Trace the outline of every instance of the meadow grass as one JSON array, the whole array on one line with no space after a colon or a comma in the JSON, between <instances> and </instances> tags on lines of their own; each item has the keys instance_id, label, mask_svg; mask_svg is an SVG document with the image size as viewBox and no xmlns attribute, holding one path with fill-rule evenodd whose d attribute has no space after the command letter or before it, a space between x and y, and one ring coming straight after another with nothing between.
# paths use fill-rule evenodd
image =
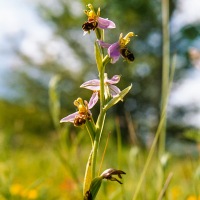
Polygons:
<instances>
[{"instance_id":1,"label":"meadow grass","mask_svg":"<svg viewBox=\"0 0 200 200\"><path fill-rule=\"evenodd\" d=\"M28 135L20 142L24 144L17 147L4 148L9 144L2 143L0 157L0 168L1 172L0 185L0 199L36 199L40 200L47 199L56 199L60 200L65 199L82 199L82 184L85 166L90 149L89 142L82 135L87 133L81 131L78 135L81 135L78 141L75 138L71 141L72 143L68 149L55 145L54 137L44 140ZM162 173L162 166L158 160L157 156L153 156L143 181L137 199L158 199L160 193L162 188L162 176L166 179L171 172L173 175L167 188L164 199L173 200L179 200L193 198L200 195L199 191L200 185L200 173L199 158L192 155L187 155L180 157L171 154L165 166L165 174ZM104 156L104 162L101 169L105 169L117 162L121 168L128 173L123 178L123 184L120 188L117 183L113 183L109 181L104 181L101 190L98 195L97 199L127 199L131 199L136 188L142 172L148 155L148 151L134 145L125 145L120 142L119 136L122 133L118 132L118 140L109 139L109 141L105 139L101 141L104 146L109 142L107 149L100 150L99 154ZM110 138L114 137L111 134Z\"/></svg>"}]
</instances>

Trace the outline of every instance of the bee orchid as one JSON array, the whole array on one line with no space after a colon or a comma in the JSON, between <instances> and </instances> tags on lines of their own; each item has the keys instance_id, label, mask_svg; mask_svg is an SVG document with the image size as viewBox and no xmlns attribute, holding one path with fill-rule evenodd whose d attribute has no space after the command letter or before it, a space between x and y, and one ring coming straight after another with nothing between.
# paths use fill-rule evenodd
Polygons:
<instances>
[{"instance_id":1,"label":"bee orchid","mask_svg":"<svg viewBox=\"0 0 200 200\"><path fill-rule=\"evenodd\" d=\"M108 89L104 91L108 91L110 96L113 98L118 95L121 91L117 86L114 85L116 84L120 81L120 77L119 75L115 75L110 79L107 78L107 74L105 72L104 76L105 76L104 80L104 84L106 87L104 88ZM100 80L98 79L92 79L94 80L90 80L84 83L79 87L87 89L94 91L100 91Z\"/></svg>"},{"instance_id":2,"label":"bee orchid","mask_svg":"<svg viewBox=\"0 0 200 200\"><path fill-rule=\"evenodd\" d=\"M105 29L111 29L116 27L115 23L110 20L103 18L100 17L100 8L98 8L97 14L96 14L92 5L90 4L89 4L86 6L90 9L88 10L86 10L85 13L88 17L88 21L85 22L82 26L83 32L84 30L84 36L86 33L90 33L91 30L95 30L96 28Z\"/></svg>"},{"instance_id":3,"label":"bee orchid","mask_svg":"<svg viewBox=\"0 0 200 200\"><path fill-rule=\"evenodd\" d=\"M100 40L98 40L99 45L104 48L107 48L108 50L108 54L111 59L111 63L113 63L117 62L121 54L121 56L126 60L130 62L133 62L134 60L134 56L132 52L128 50L126 46L130 41L130 37L132 37L136 35L132 32L129 32L124 38L122 33L121 33L118 41L112 44L106 43Z\"/></svg>"},{"instance_id":4,"label":"bee orchid","mask_svg":"<svg viewBox=\"0 0 200 200\"><path fill-rule=\"evenodd\" d=\"M83 101L82 98L79 97L78 99L74 101L74 105L78 108L78 111L67 116L60 120L60 122L70 122L74 124L74 126L81 126L86 123L86 120L91 120L92 114L90 110L97 102L98 100L98 92L94 92L90 99L89 104L87 101Z\"/></svg>"}]
</instances>

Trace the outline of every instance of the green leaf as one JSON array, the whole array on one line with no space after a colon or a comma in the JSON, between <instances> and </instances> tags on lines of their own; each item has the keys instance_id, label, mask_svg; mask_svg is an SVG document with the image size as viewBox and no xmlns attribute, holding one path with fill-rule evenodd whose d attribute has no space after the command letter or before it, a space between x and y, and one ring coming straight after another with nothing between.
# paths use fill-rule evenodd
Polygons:
<instances>
[{"instance_id":1,"label":"green leaf","mask_svg":"<svg viewBox=\"0 0 200 200\"><path fill-rule=\"evenodd\" d=\"M98 192L101 186L101 185L103 178L101 177L97 177L93 179L90 186L90 189L85 193L84 200L93 200L95 199Z\"/></svg>"},{"instance_id":2,"label":"green leaf","mask_svg":"<svg viewBox=\"0 0 200 200\"><path fill-rule=\"evenodd\" d=\"M112 99L105 105L104 110L106 111L120 101L123 101L124 96L129 92L132 87L132 84L126 88L120 92L121 93Z\"/></svg>"},{"instance_id":3,"label":"green leaf","mask_svg":"<svg viewBox=\"0 0 200 200\"><path fill-rule=\"evenodd\" d=\"M85 195L89 189L90 187L90 185L92 181L92 161L93 153L93 149L92 149L90 154L88 160L86 167L84 180L83 189L83 195Z\"/></svg>"},{"instance_id":4,"label":"green leaf","mask_svg":"<svg viewBox=\"0 0 200 200\"><path fill-rule=\"evenodd\" d=\"M104 178L100 177L97 177L93 179L90 187L90 191L92 195L92 199L94 200L101 186L102 180Z\"/></svg>"},{"instance_id":5,"label":"green leaf","mask_svg":"<svg viewBox=\"0 0 200 200\"><path fill-rule=\"evenodd\" d=\"M99 71L101 71L102 66L103 68L102 57L101 50L97 42L95 42L94 51L95 49L95 54L96 62L98 70Z\"/></svg>"}]
</instances>

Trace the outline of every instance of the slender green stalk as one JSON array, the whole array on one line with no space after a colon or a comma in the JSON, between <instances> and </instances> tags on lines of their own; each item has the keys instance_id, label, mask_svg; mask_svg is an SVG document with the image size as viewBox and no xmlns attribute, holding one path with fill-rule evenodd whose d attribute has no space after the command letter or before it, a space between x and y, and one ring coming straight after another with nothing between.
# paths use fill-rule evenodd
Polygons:
<instances>
[{"instance_id":1,"label":"slender green stalk","mask_svg":"<svg viewBox=\"0 0 200 200\"><path fill-rule=\"evenodd\" d=\"M96 128L96 134L94 142L93 151L93 156L92 165L93 165L92 169L93 179L95 176L96 170L96 166L97 156L100 140L104 125L106 114L104 111L102 113L101 111L96 125L97 130Z\"/></svg>"},{"instance_id":2,"label":"slender green stalk","mask_svg":"<svg viewBox=\"0 0 200 200\"><path fill-rule=\"evenodd\" d=\"M162 0L162 22L163 46L163 54L162 67L163 65L162 72L162 90L161 105L161 115L164 119L159 141L159 156L161 157L162 155L165 151L166 130L166 117L167 119L166 112L165 113L164 109L166 102L167 95L169 84L169 75L170 57L170 47L169 28L169 0ZM164 113L162 113L163 112L164 110Z\"/></svg>"},{"instance_id":3,"label":"slender green stalk","mask_svg":"<svg viewBox=\"0 0 200 200\"><path fill-rule=\"evenodd\" d=\"M95 32L97 39L102 40L102 36L103 38L102 34L102 30L98 28L97 29L96 27Z\"/></svg>"},{"instance_id":4,"label":"slender green stalk","mask_svg":"<svg viewBox=\"0 0 200 200\"><path fill-rule=\"evenodd\" d=\"M93 151L92 168L92 176L94 179L96 172L96 167L97 157L99 146L100 140L104 125L106 114L106 113L103 109L105 105L104 88L104 80L105 66L107 63L103 59L103 51L102 53L101 51L102 55L100 56L102 60L101 61L97 60L97 62L100 61L97 64L99 73L100 85L100 113L98 117L98 119L96 125L96 132L94 140ZM104 38L103 34L105 34L102 31L101 35L98 35L97 33L97 38Z\"/></svg>"},{"instance_id":5,"label":"slender green stalk","mask_svg":"<svg viewBox=\"0 0 200 200\"><path fill-rule=\"evenodd\" d=\"M107 148L110 137L110 132L107 137L106 143L105 146L101 160L101 162L99 166L100 166L98 172L98 176L99 176L101 172L104 159Z\"/></svg>"},{"instance_id":6,"label":"slender green stalk","mask_svg":"<svg viewBox=\"0 0 200 200\"><path fill-rule=\"evenodd\" d=\"M102 62L102 65L99 71L100 87L100 113L98 117L98 119L96 125L96 132L93 149L93 157L92 166L93 164L92 171L93 177L95 177L96 169L96 163L98 150L101 137L104 126L105 119L106 115L106 111L104 109L105 104L104 87L104 76L105 68L106 64L110 61L110 58L107 56L106 55Z\"/></svg>"},{"instance_id":7,"label":"slender green stalk","mask_svg":"<svg viewBox=\"0 0 200 200\"><path fill-rule=\"evenodd\" d=\"M99 73L100 85L100 112L102 112L104 105L104 99L105 101L104 94L104 75L105 69L103 65L102 66L102 67Z\"/></svg>"},{"instance_id":8,"label":"slender green stalk","mask_svg":"<svg viewBox=\"0 0 200 200\"><path fill-rule=\"evenodd\" d=\"M100 112L98 120L95 128L95 135L91 152L89 156L88 161L86 168L84 183L84 187L83 189L84 193L83 193L84 195L87 189L84 189L89 187L88 186L88 180L92 180L91 181L96 177L96 166L98 150L99 146L100 138L104 125L106 113L104 112ZM88 131L92 130L92 131L94 130L93 128ZM92 136L91 135L91 140L92 140ZM89 134L92 135L91 133ZM90 177L91 175L91 179Z\"/></svg>"},{"instance_id":9,"label":"slender green stalk","mask_svg":"<svg viewBox=\"0 0 200 200\"><path fill-rule=\"evenodd\" d=\"M160 121L156 132L155 137L154 139L150 150L148 156L143 170L139 181L136 188L134 195L132 200L136 200L136 199L138 195L144 179L147 172L148 166L149 168L150 161L151 161L156 148L156 145L157 143L163 128L163 123L164 125L166 118L165 120L166 113L165 115L167 104L167 100L169 96L171 88L174 75L176 59L176 57L174 54L172 61L172 65L171 70L172 68L170 75L169 82L170 82L167 90L167 94L165 104L161 113L162 113Z\"/></svg>"},{"instance_id":10,"label":"slender green stalk","mask_svg":"<svg viewBox=\"0 0 200 200\"><path fill-rule=\"evenodd\" d=\"M120 128L119 123L120 125L119 117L117 117L115 121L116 121L116 125L117 139L117 144L118 158L118 168L120 169L122 165L121 163L122 153L122 141Z\"/></svg>"},{"instance_id":11,"label":"slender green stalk","mask_svg":"<svg viewBox=\"0 0 200 200\"><path fill-rule=\"evenodd\" d=\"M86 124L86 128L89 135L91 139L92 146L93 146L95 135L96 127L95 127L93 119L91 121L87 121Z\"/></svg>"},{"instance_id":12,"label":"slender green stalk","mask_svg":"<svg viewBox=\"0 0 200 200\"><path fill-rule=\"evenodd\" d=\"M154 140L147 158L145 165L143 170L139 181L136 188L134 195L132 200L136 200L137 197L140 189L142 185L144 179L148 168L151 160L152 160L152 158L156 148L155 148L161 132L163 127L163 124L165 120L166 119L162 116L160 121L159 124Z\"/></svg>"},{"instance_id":13,"label":"slender green stalk","mask_svg":"<svg viewBox=\"0 0 200 200\"><path fill-rule=\"evenodd\" d=\"M173 176L173 174L174 173L170 172L164 185L158 197L158 200L162 200L165 195L166 192L168 188L169 184L170 183Z\"/></svg>"}]
</instances>

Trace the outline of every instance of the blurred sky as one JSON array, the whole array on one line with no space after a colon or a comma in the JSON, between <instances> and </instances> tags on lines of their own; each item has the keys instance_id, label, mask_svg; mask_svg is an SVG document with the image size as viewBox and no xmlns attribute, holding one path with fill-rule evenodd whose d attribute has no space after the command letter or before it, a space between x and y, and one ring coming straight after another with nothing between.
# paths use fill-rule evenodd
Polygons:
<instances>
[{"instance_id":1,"label":"blurred sky","mask_svg":"<svg viewBox=\"0 0 200 200\"><path fill-rule=\"evenodd\" d=\"M42 62L42 58L43 56L38 49L38 44L46 43L51 40L49 44L52 47L47 49L48 53L53 56L57 56L59 53L63 63L74 63L75 69L79 67L80 63L78 63L74 56L67 47L62 45L62 41L58 41L52 40L52 35L51 28L41 20L37 13L36 6L37 0L0 0L0 28L1 26L0 35L0 97L6 97L11 98L18 95L10 89L8 92L7 84L9 81L9 76L13 69L19 66L21 62L14 53L14 50L17 46L23 52L39 63ZM200 109L200 66L195 65L179 84L174 87L170 99L170 106L173 110L173 106L185 106L193 104L197 105ZM173 27L173 31L178 32L182 26L195 22L200 22L200 0L178 0L178 7L174 14L171 24ZM185 120L186 122L200 127L200 113L192 116L188 115ZM78 10L76 13L80 13L84 8L76 1L74 1ZM49 0L45 2L52 3L57 1ZM66 58L66 52L72 54Z\"/></svg>"}]
</instances>

